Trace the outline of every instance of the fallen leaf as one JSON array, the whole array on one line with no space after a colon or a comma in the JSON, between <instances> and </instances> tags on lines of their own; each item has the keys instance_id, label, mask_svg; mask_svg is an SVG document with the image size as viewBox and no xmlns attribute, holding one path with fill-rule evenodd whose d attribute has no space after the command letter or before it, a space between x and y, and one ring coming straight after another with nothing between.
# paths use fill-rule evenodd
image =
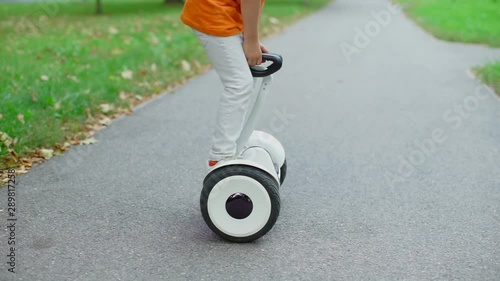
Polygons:
<instances>
[{"instance_id":1,"label":"fallen leaf","mask_svg":"<svg viewBox=\"0 0 500 281\"><path fill-rule=\"evenodd\" d=\"M118 55L123 54L123 50L122 50L119 48L114 48L111 52L112 55Z\"/></svg>"},{"instance_id":2,"label":"fallen leaf","mask_svg":"<svg viewBox=\"0 0 500 281\"><path fill-rule=\"evenodd\" d=\"M126 93L122 91L123 92L120 92L119 96L120 100L126 100L127 98L127 94Z\"/></svg>"},{"instance_id":3,"label":"fallen leaf","mask_svg":"<svg viewBox=\"0 0 500 281\"><path fill-rule=\"evenodd\" d=\"M101 112L106 113L107 113L111 111L114 109L114 106L110 104L103 104L99 105L99 106L101 110Z\"/></svg>"},{"instance_id":4,"label":"fallen leaf","mask_svg":"<svg viewBox=\"0 0 500 281\"><path fill-rule=\"evenodd\" d=\"M43 75L40 77L42 81L48 81L49 79L49 77L45 75Z\"/></svg>"},{"instance_id":5,"label":"fallen leaf","mask_svg":"<svg viewBox=\"0 0 500 281\"><path fill-rule=\"evenodd\" d=\"M10 147L12 143L12 139L8 138L10 139L6 139L4 142L4 146L9 147Z\"/></svg>"},{"instance_id":6,"label":"fallen leaf","mask_svg":"<svg viewBox=\"0 0 500 281\"><path fill-rule=\"evenodd\" d=\"M99 121L99 125L100 124L107 126L110 124L111 124L112 120L108 117L107 116L103 116Z\"/></svg>"},{"instance_id":7,"label":"fallen leaf","mask_svg":"<svg viewBox=\"0 0 500 281\"><path fill-rule=\"evenodd\" d=\"M3 117L2 113L1 115L0 113L0 119L4 118Z\"/></svg>"},{"instance_id":8,"label":"fallen leaf","mask_svg":"<svg viewBox=\"0 0 500 281\"><path fill-rule=\"evenodd\" d=\"M59 104L58 102L54 104L54 108L57 110L60 109L60 102Z\"/></svg>"},{"instance_id":9,"label":"fallen leaf","mask_svg":"<svg viewBox=\"0 0 500 281\"><path fill-rule=\"evenodd\" d=\"M135 95L135 98L138 100L142 100L143 98L143 97L139 95Z\"/></svg>"},{"instance_id":10,"label":"fallen leaf","mask_svg":"<svg viewBox=\"0 0 500 281\"><path fill-rule=\"evenodd\" d=\"M151 64L150 68L152 72L155 72L157 69L157 67L155 63Z\"/></svg>"},{"instance_id":11,"label":"fallen leaf","mask_svg":"<svg viewBox=\"0 0 500 281\"><path fill-rule=\"evenodd\" d=\"M111 34L116 34L118 33L118 29L113 26L111 26L108 28L108 32Z\"/></svg>"},{"instance_id":12,"label":"fallen leaf","mask_svg":"<svg viewBox=\"0 0 500 281\"><path fill-rule=\"evenodd\" d=\"M120 114L125 114L129 115L133 113L131 112L133 112L131 108L120 108L119 111Z\"/></svg>"},{"instance_id":13,"label":"fallen leaf","mask_svg":"<svg viewBox=\"0 0 500 281\"><path fill-rule=\"evenodd\" d=\"M22 114L18 114L17 117L19 121L23 124L25 124L24 115Z\"/></svg>"},{"instance_id":14,"label":"fallen leaf","mask_svg":"<svg viewBox=\"0 0 500 281\"><path fill-rule=\"evenodd\" d=\"M201 70L202 66L199 61L195 60L194 59L193 63L196 69Z\"/></svg>"},{"instance_id":15,"label":"fallen leaf","mask_svg":"<svg viewBox=\"0 0 500 281\"><path fill-rule=\"evenodd\" d=\"M123 71L121 74L121 76L125 79L130 79L128 80L132 79L133 75L133 72L129 70L125 70L127 71Z\"/></svg>"},{"instance_id":16,"label":"fallen leaf","mask_svg":"<svg viewBox=\"0 0 500 281\"><path fill-rule=\"evenodd\" d=\"M159 40L156 36L152 35L150 39L150 43L154 45L157 45L159 42Z\"/></svg>"},{"instance_id":17,"label":"fallen leaf","mask_svg":"<svg viewBox=\"0 0 500 281\"><path fill-rule=\"evenodd\" d=\"M23 158L19 159L22 160L20 161L26 165L30 165L31 161L32 163L31 159L27 158Z\"/></svg>"},{"instance_id":18,"label":"fallen leaf","mask_svg":"<svg viewBox=\"0 0 500 281\"><path fill-rule=\"evenodd\" d=\"M187 72L191 70L191 65L186 60L182 60L181 62L181 66L183 70Z\"/></svg>"},{"instance_id":19,"label":"fallen leaf","mask_svg":"<svg viewBox=\"0 0 500 281\"><path fill-rule=\"evenodd\" d=\"M76 76L72 75L67 74L69 75L65 76L69 79L73 80L73 81L78 83L79 81L79 80Z\"/></svg>"},{"instance_id":20,"label":"fallen leaf","mask_svg":"<svg viewBox=\"0 0 500 281\"><path fill-rule=\"evenodd\" d=\"M44 158L38 157L34 157L31 159L32 163L33 164L37 164L42 163L46 160Z\"/></svg>"},{"instance_id":21,"label":"fallen leaf","mask_svg":"<svg viewBox=\"0 0 500 281\"><path fill-rule=\"evenodd\" d=\"M92 144L97 143L97 141L94 137L90 137L92 138L89 138L80 142L80 144L84 145L88 145Z\"/></svg>"},{"instance_id":22,"label":"fallen leaf","mask_svg":"<svg viewBox=\"0 0 500 281\"><path fill-rule=\"evenodd\" d=\"M280 22L277 18L271 17L270 16L269 21L271 24L279 24Z\"/></svg>"},{"instance_id":23,"label":"fallen leaf","mask_svg":"<svg viewBox=\"0 0 500 281\"><path fill-rule=\"evenodd\" d=\"M1 132L0 130L0 140L3 141L9 138L8 134L4 132Z\"/></svg>"},{"instance_id":24,"label":"fallen leaf","mask_svg":"<svg viewBox=\"0 0 500 281\"><path fill-rule=\"evenodd\" d=\"M53 157L53 151L54 153L53 149L41 149L40 152L41 156L46 159L48 160L49 159Z\"/></svg>"},{"instance_id":25,"label":"fallen leaf","mask_svg":"<svg viewBox=\"0 0 500 281\"><path fill-rule=\"evenodd\" d=\"M27 171L24 165L22 165L16 169L16 174L25 174L29 171L28 170Z\"/></svg>"},{"instance_id":26,"label":"fallen leaf","mask_svg":"<svg viewBox=\"0 0 500 281\"><path fill-rule=\"evenodd\" d=\"M17 161L18 155L13 149L8 149L8 151L15 159L15 161Z\"/></svg>"}]
</instances>

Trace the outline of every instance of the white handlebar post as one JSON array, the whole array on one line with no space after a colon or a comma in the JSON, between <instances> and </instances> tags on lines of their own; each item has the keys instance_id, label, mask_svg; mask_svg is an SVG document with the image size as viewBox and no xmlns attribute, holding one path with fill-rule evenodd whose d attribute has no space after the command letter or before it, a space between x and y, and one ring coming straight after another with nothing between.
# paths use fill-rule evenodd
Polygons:
<instances>
[{"instance_id":1,"label":"white handlebar post","mask_svg":"<svg viewBox=\"0 0 500 281\"><path fill-rule=\"evenodd\" d=\"M267 97L272 80L272 75L268 75L270 76L263 77L262 83L255 101L254 105L246 123L243 128L240 136L237 142L237 147L236 154L237 158L240 155L253 132Z\"/></svg>"}]
</instances>

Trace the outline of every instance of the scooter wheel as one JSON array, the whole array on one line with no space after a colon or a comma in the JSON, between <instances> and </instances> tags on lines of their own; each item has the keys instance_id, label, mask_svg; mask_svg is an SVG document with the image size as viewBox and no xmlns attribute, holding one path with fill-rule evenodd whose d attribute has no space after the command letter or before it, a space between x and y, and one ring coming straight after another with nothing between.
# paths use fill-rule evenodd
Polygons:
<instances>
[{"instance_id":1,"label":"scooter wheel","mask_svg":"<svg viewBox=\"0 0 500 281\"><path fill-rule=\"evenodd\" d=\"M286 177L287 171L287 163L286 159L285 159L283 164L280 169L280 186L282 185Z\"/></svg>"},{"instance_id":2,"label":"scooter wheel","mask_svg":"<svg viewBox=\"0 0 500 281\"><path fill-rule=\"evenodd\" d=\"M213 232L223 239L231 242L244 243L251 242L260 238L271 230L278 218L280 210L280 199L278 191L279 184L274 177L256 167L243 165L229 165L217 169L209 173L205 178L200 198L201 213L206 223Z\"/></svg>"}]
</instances>

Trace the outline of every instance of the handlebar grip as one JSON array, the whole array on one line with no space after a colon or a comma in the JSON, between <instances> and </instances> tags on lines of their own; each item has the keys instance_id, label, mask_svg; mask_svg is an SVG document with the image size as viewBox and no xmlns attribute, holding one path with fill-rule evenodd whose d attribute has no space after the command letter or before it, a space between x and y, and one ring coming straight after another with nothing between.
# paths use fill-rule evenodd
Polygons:
<instances>
[{"instance_id":1,"label":"handlebar grip","mask_svg":"<svg viewBox=\"0 0 500 281\"><path fill-rule=\"evenodd\" d=\"M278 71L282 66L283 61L282 56L278 54L264 53L262 56L263 60L272 62L272 64L267 67L263 69L262 67L250 68L253 77L265 77L270 75Z\"/></svg>"}]
</instances>

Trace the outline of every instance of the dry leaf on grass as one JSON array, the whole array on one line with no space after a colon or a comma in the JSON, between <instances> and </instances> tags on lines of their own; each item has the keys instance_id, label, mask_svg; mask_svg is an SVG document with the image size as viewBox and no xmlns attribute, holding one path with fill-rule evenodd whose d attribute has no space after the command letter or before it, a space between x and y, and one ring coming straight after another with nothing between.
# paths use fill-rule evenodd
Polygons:
<instances>
[{"instance_id":1,"label":"dry leaf on grass","mask_svg":"<svg viewBox=\"0 0 500 281\"><path fill-rule=\"evenodd\" d=\"M12 144L12 139L8 138L9 139L4 140L4 146L6 147L10 147Z\"/></svg>"},{"instance_id":2,"label":"dry leaf on grass","mask_svg":"<svg viewBox=\"0 0 500 281\"><path fill-rule=\"evenodd\" d=\"M53 157L54 150L52 149L40 149L40 153L43 158L48 160L49 159Z\"/></svg>"},{"instance_id":3,"label":"dry leaf on grass","mask_svg":"<svg viewBox=\"0 0 500 281\"><path fill-rule=\"evenodd\" d=\"M16 174L26 174L28 171L24 165L22 165L16 169Z\"/></svg>"},{"instance_id":4,"label":"dry leaf on grass","mask_svg":"<svg viewBox=\"0 0 500 281\"><path fill-rule=\"evenodd\" d=\"M122 91L123 92L120 92L119 96L120 100L126 100L128 97L126 93Z\"/></svg>"},{"instance_id":5,"label":"dry leaf on grass","mask_svg":"<svg viewBox=\"0 0 500 281\"><path fill-rule=\"evenodd\" d=\"M125 70L127 71L123 71L121 74L121 75L124 79L128 79L128 80L132 79L133 75L133 72L129 70Z\"/></svg>"},{"instance_id":6,"label":"dry leaf on grass","mask_svg":"<svg viewBox=\"0 0 500 281\"><path fill-rule=\"evenodd\" d=\"M108 116L104 116L99 120L99 124L107 126L112 122L111 118L107 117Z\"/></svg>"},{"instance_id":7,"label":"dry leaf on grass","mask_svg":"<svg viewBox=\"0 0 500 281\"><path fill-rule=\"evenodd\" d=\"M3 145L5 145L5 147L10 147L12 145L16 145L17 141L17 137L13 138L15 139L9 138L8 138L4 140L3 141Z\"/></svg>"},{"instance_id":8,"label":"dry leaf on grass","mask_svg":"<svg viewBox=\"0 0 500 281\"><path fill-rule=\"evenodd\" d=\"M92 144L97 143L97 141L94 137L90 137L92 138L89 138L80 142L81 145L88 145Z\"/></svg>"},{"instance_id":9,"label":"dry leaf on grass","mask_svg":"<svg viewBox=\"0 0 500 281\"><path fill-rule=\"evenodd\" d=\"M48 81L49 79L49 77L45 75L41 75L40 79L43 81Z\"/></svg>"},{"instance_id":10,"label":"dry leaf on grass","mask_svg":"<svg viewBox=\"0 0 500 281\"><path fill-rule=\"evenodd\" d=\"M116 34L118 33L118 29L113 26L111 26L108 28L108 32L111 34Z\"/></svg>"},{"instance_id":11,"label":"dry leaf on grass","mask_svg":"<svg viewBox=\"0 0 500 281\"><path fill-rule=\"evenodd\" d=\"M24 115L22 114L18 114L17 117L19 121L23 124L25 124Z\"/></svg>"},{"instance_id":12,"label":"dry leaf on grass","mask_svg":"<svg viewBox=\"0 0 500 281\"><path fill-rule=\"evenodd\" d=\"M157 69L157 67L155 63L151 64L150 68L152 72L155 72Z\"/></svg>"},{"instance_id":13,"label":"dry leaf on grass","mask_svg":"<svg viewBox=\"0 0 500 281\"><path fill-rule=\"evenodd\" d=\"M102 113L107 113L114 110L114 106L111 104L103 104L99 105L100 108Z\"/></svg>"},{"instance_id":14,"label":"dry leaf on grass","mask_svg":"<svg viewBox=\"0 0 500 281\"><path fill-rule=\"evenodd\" d=\"M123 54L123 50L122 50L119 48L114 48L113 50L112 48L111 55L118 55Z\"/></svg>"},{"instance_id":15,"label":"dry leaf on grass","mask_svg":"<svg viewBox=\"0 0 500 281\"><path fill-rule=\"evenodd\" d=\"M66 75L67 78L73 81L78 83L79 81L79 80L76 76L68 74L69 75Z\"/></svg>"},{"instance_id":16,"label":"dry leaf on grass","mask_svg":"<svg viewBox=\"0 0 500 281\"><path fill-rule=\"evenodd\" d=\"M156 36L152 35L149 41L150 41L151 44L156 45L159 43L159 40Z\"/></svg>"},{"instance_id":17,"label":"dry leaf on grass","mask_svg":"<svg viewBox=\"0 0 500 281\"><path fill-rule=\"evenodd\" d=\"M3 141L4 141L9 138L8 134L4 132L1 132L0 130L0 140Z\"/></svg>"},{"instance_id":18,"label":"dry leaf on grass","mask_svg":"<svg viewBox=\"0 0 500 281\"><path fill-rule=\"evenodd\" d=\"M3 117L2 113L1 115L0 113L0 119L4 118Z\"/></svg>"},{"instance_id":19,"label":"dry leaf on grass","mask_svg":"<svg viewBox=\"0 0 500 281\"><path fill-rule=\"evenodd\" d=\"M190 63L185 60L182 60L181 62L181 66L183 70L187 72L191 70L191 66Z\"/></svg>"},{"instance_id":20,"label":"dry leaf on grass","mask_svg":"<svg viewBox=\"0 0 500 281\"><path fill-rule=\"evenodd\" d=\"M195 60L193 62L194 65L197 70L201 70L202 68L202 66L199 61Z\"/></svg>"},{"instance_id":21,"label":"dry leaf on grass","mask_svg":"<svg viewBox=\"0 0 500 281\"><path fill-rule=\"evenodd\" d=\"M271 17L270 16L269 21L271 24L279 24L280 22L277 18Z\"/></svg>"}]
</instances>

